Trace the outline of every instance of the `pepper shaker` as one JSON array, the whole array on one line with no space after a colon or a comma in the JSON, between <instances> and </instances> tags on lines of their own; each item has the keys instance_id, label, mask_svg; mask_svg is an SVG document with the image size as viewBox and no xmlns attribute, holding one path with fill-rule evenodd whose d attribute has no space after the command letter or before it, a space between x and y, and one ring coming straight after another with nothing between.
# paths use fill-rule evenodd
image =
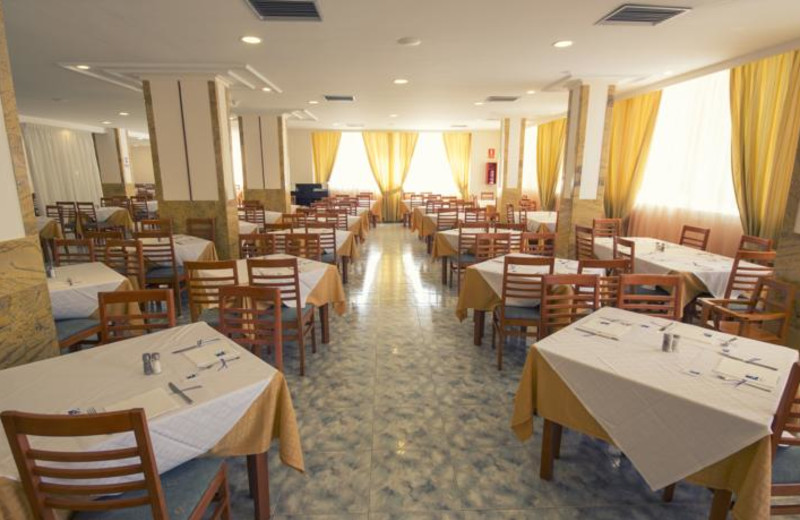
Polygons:
<instances>
[{"instance_id":1,"label":"pepper shaker","mask_svg":"<svg viewBox=\"0 0 800 520\"><path fill-rule=\"evenodd\" d=\"M670 349L671 352L677 352L678 350L679 343L680 337L678 334L673 334L672 337Z\"/></svg>"},{"instance_id":2,"label":"pepper shaker","mask_svg":"<svg viewBox=\"0 0 800 520\"><path fill-rule=\"evenodd\" d=\"M672 335L669 333L664 333L662 339L662 352L670 352L671 347L672 343Z\"/></svg>"},{"instance_id":3,"label":"pepper shaker","mask_svg":"<svg viewBox=\"0 0 800 520\"><path fill-rule=\"evenodd\" d=\"M151 359L151 355L148 353L144 353L142 356L144 375L153 375L153 368Z\"/></svg>"}]
</instances>

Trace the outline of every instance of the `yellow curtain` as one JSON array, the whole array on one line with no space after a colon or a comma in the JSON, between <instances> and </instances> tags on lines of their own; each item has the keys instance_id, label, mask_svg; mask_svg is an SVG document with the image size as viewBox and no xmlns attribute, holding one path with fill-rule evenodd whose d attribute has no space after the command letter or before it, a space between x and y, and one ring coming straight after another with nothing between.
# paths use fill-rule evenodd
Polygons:
<instances>
[{"instance_id":1,"label":"yellow curtain","mask_svg":"<svg viewBox=\"0 0 800 520\"><path fill-rule=\"evenodd\" d=\"M538 126L537 133L537 151L536 156L538 188L542 211L551 211L555 209L556 199L556 190L563 152L566 134L566 117Z\"/></svg>"},{"instance_id":2,"label":"yellow curtain","mask_svg":"<svg viewBox=\"0 0 800 520\"><path fill-rule=\"evenodd\" d=\"M341 137L341 132L337 131L320 131L311 133L313 160L315 182L320 183L326 183L329 181L333 168Z\"/></svg>"},{"instance_id":3,"label":"yellow curtain","mask_svg":"<svg viewBox=\"0 0 800 520\"><path fill-rule=\"evenodd\" d=\"M461 196L465 200L469 198L470 160L471 156L471 140L472 134L463 132L444 132L443 135L444 144L454 180L460 192Z\"/></svg>"},{"instance_id":4,"label":"yellow curtain","mask_svg":"<svg viewBox=\"0 0 800 520\"><path fill-rule=\"evenodd\" d=\"M614 103L612 114L612 123L609 153L608 175L605 188L604 204L606 217L623 219L629 216L642 183L646 163L660 104L661 94L660 90Z\"/></svg>"},{"instance_id":5,"label":"yellow curtain","mask_svg":"<svg viewBox=\"0 0 800 520\"><path fill-rule=\"evenodd\" d=\"M792 51L733 68L730 77L731 86L730 91L732 130L732 170L734 187L743 227L745 233L766 238L778 238L783 222L800 129L800 51Z\"/></svg>"},{"instance_id":6,"label":"yellow curtain","mask_svg":"<svg viewBox=\"0 0 800 520\"><path fill-rule=\"evenodd\" d=\"M383 198L382 209L384 222L393 222L399 220L399 205L401 198L402 185L407 175L417 140L419 134L411 132L372 132L362 132L363 138L368 158L373 175L380 188Z\"/></svg>"}]
</instances>

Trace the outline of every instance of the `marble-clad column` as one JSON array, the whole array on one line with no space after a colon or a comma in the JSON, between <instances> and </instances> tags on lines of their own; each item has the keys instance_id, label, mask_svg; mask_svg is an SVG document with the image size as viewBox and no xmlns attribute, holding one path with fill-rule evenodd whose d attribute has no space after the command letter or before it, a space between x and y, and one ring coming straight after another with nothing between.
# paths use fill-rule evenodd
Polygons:
<instances>
[{"instance_id":1,"label":"marble-clad column","mask_svg":"<svg viewBox=\"0 0 800 520\"><path fill-rule=\"evenodd\" d=\"M795 160L787 203L787 208L781 233L779 237L777 248L776 269L777 276L780 280L794 284L796 291L794 314L790 323L788 346L800 349L800 143L798 143L798 149Z\"/></svg>"},{"instance_id":2,"label":"marble-clad column","mask_svg":"<svg viewBox=\"0 0 800 520\"><path fill-rule=\"evenodd\" d=\"M220 78L198 74L186 76L171 76L163 75L147 77L143 82L160 218L172 219L175 232L184 232L187 218L216 218L216 247L220 259L238 258L238 223L231 152L228 87Z\"/></svg>"},{"instance_id":3,"label":"marble-clad column","mask_svg":"<svg viewBox=\"0 0 800 520\"><path fill-rule=\"evenodd\" d=\"M104 197L123 196L132 196L136 194L135 184L133 184L127 134L127 130L120 128L115 128L103 133L92 133Z\"/></svg>"},{"instance_id":4,"label":"marble-clad column","mask_svg":"<svg viewBox=\"0 0 800 520\"><path fill-rule=\"evenodd\" d=\"M291 203L291 185L289 161L286 116L271 114L247 114L239 117L240 140L242 151L242 161L244 180L244 195L246 200L260 200L268 211L289 212Z\"/></svg>"},{"instance_id":5,"label":"marble-clad column","mask_svg":"<svg viewBox=\"0 0 800 520\"><path fill-rule=\"evenodd\" d=\"M505 209L506 204L512 204L517 205L522 196L522 185L523 161L525 149L526 118L503 118L501 122L501 142L500 173L500 190L497 209L498 214L504 219L506 214Z\"/></svg>"},{"instance_id":6,"label":"marble-clad column","mask_svg":"<svg viewBox=\"0 0 800 520\"><path fill-rule=\"evenodd\" d=\"M32 192L26 169L26 165L8 54L2 6L0 6L0 102L3 118L0 128L0 183L4 187L0 192L0 369L18 365L58 355L57 341L32 200Z\"/></svg>"}]
</instances>

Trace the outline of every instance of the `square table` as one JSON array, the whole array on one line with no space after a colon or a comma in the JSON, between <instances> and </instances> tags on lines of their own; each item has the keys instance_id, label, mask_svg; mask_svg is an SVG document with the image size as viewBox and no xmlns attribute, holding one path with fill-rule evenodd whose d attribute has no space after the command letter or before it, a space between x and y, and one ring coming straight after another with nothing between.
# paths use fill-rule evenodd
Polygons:
<instances>
[{"instance_id":1,"label":"square table","mask_svg":"<svg viewBox=\"0 0 800 520\"><path fill-rule=\"evenodd\" d=\"M504 263L504 257L534 257L535 255L512 253L470 266L466 268L456 310L456 315L462 322L466 317L470 308L474 310L475 316L474 345L481 345L485 318L485 313L493 311L502 301L502 286ZM554 274L576 274L578 270L578 260L556 258L554 262ZM547 266L523 266L519 272L535 274L548 274ZM602 270L587 270L585 274L602 274Z\"/></svg>"},{"instance_id":2,"label":"square table","mask_svg":"<svg viewBox=\"0 0 800 520\"><path fill-rule=\"evenodd\" d=\"M258 224L246 221L240 220L238 222L239 234L249 234L258 232Z\"/></svg>"},{"instance_id":3,"label":"square table","mask_svg":"<svg viewBox=\"0 0 800 520\"><path fill-rule=\"evenodd\" d=\"M132 281L100 262L94 262L55 267L55 277L47 279L53 316L55 320L89 318L97 318L99 314L98 292L128 291L133 290ZM138 305L129 306L127 314L133 313L138 314Z\"/></svg>"},{"instance_id":4,"label":"square table","mask_svg":"<svg viewBox=\"0 0 800 520\"><path fill-rule=\"evenodd\" d=\"M113 206L95 207L95 214L98 222L105 222L112 225L122 227L132 233L136 227L129 211L123 207Z\"/></svg>"},{"instance_id":5,"label":"square table","mask_svg":"<svg viewBox=\"0 0 800 520\"><path fill-rule=\"evenodd\" d=\"M434 237L431 253L433 259L441 259L442 267L442 284L447 285L448 264L454 258L458 256L458 243L459 229L451 229L437 232ZM493 230L490 226L490 231L485 231L481 229L471 228L463 228L463 232L467 234L494 233L508 233L512 235L521 235L520 231L504 229L500 230Z\"/></svg>"},{"instance_id":6,"label":"square table","mask_svg":"<svg viewBox=\"0 0 800 520\"><path fill-rule=\"evenodd\" d=\"M348 282L349 263L359 257L359 251L355 240L355 236L351 231L347 231L336 229L335 231L337 248L336 255L342 259L342 275L344 284ZM269 234L277 234L310 233L320 234L331 231L329 229L313 228L300 228L296 229L292 229L273 231Z\"/></svg>"},{"instance_id":7,"label":"square table","mask_svg":"<svg viewBox=\"0 0 800 520\"><path fill-rule=\"evenodd\" d=\"M556 232L557 216L557 212L543 211L526 211L526 227L528 231L535 232ZM521 209L519 213L523 213Z\"/></svg>"},{"instance_id":8,"label":"square table","mask_svg":"<svg viewBox=\"0 0 800 520\"><path fill-rule=\"evenodd\" d=\"M124 408L144 406L159 473L163 473L192 459L208 454L216 456L248 456L248 467L252 470L251 489L254 499L257 519L269 518L269 495L266 454L273 439L280 439L280 456L283 463L299 471L305 470L294 410L285 379L280 372L201 321L104 346L28 364L0 371L0 410L17 410L35 413L64 414L71 410L115 409L115 404L125 402ZM30 516L26 497L18 480L18 472L4 434L0 432L0 518L14 520ZM215 340L210 346L214 352L225 351L228 368L201 370L184 354L172 354L174 350L193 344L200 340ZM79 440L65 439L56 440L60 449L113 449L125 442L118 435ZM161 353L163 371L160 375L144 376L142 369L142 355L145 351ZM186 392L194 402L188 405L167 390L171 381L181 388L201 385L201 388ZM167 406L155 406L151 397L154 391Z\"/></svg>"},{"instance_id":9,"label":"square table","mask_svg":"<svg viewBox=\"0 0 800 520\"><path fill-rule=\"evenodd\" d=\"M37 216L36 219L37 230L39 235L42 239L64 238L61 230L59 220L45 216Z\"/></svg>"},{"instance_id":10,"label":"square table","mask_svg":"<svg viewBox=\"0 0 800 520\"><path fill-rule=\"evenodd\" d=\"M515 398L511 427L522 441L533 435L533 412L551 422L612 443L625 454L652 488L657 489L684 479L699 485L733 491L738 496L733 512L736 519L768 518L771 477L770 427L792 364L799 358L796 350L743 338L730 343L734 336L690 325L606 307L536 343L529 351ZM775 385L768 390L741 383L729 377L721 378L716 371L722 362L731 362L730 355L747 372L758 368L742 361L755 358L776 370L761 370L777 377ZM669 332L682 336L677 352L662 353L662 328L669 325ZM590 324L616 324L621 327L614 335L606 337L585 332ZM545 456L541 475L550 478L549 456Z\"/></svg>"}]
</instances>

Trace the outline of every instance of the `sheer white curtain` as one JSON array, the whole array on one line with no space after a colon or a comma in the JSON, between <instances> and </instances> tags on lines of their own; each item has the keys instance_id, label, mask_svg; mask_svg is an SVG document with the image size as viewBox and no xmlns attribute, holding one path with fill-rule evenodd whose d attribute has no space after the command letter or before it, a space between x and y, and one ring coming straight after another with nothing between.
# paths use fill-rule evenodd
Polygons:
<instances>
[{"instance_id":1,"label":"sheer white curtain","mask_svg":"<svg viewBox=\"0 0 800 520\"><path fill-rule=\"evenodd\" d=\"M522 187L523 193L538 199L537 162L537 144L538 126L528 126L525 131L524 144L523 164Z\"/></svg>"},{"instance_id":2,"label":"sheer white curtain","mask_svg":"<svg viewBox=\"0 0 800 520\"><path fill-rule=\"evenodd\" d=\"M682 83L664 89L643 181L632 216L630 234L678 241L682 225L687 224L711 228L709 249L725 254L733 254L742 231L731 176L731 128L729 102L729 71L726 70Z\"/></svg>"},{"instance_id":3,"label":"sheer white curtain","mask_svg":"<svg viewBox=\"0 0 800 520\"><path fill-rule=\"evenodd\" d=\"M57 201L75 201L99 203L102 193L102 189L92 136L90 132L67 129L29 123L24 123L22 127L29 169L37 199L43 210L45 205L53 204Z\"/></svg>"},{"instance_id":4,"label":"sheer white curtain","mask_svg":"<svg viewBox=\"0 0 800 520\"><path fill-rule=\"evenodd\" d=\"M344 132L342 134L333 169L328 184L329 191L348 193L367 192L380 193L380 189L376 182L371 169L362 137L360 132Z\"/></svg>"},{"instance_id":5,"label":"sheer white curtain","mask_svg":"<svg viewBox=\"0 0 800 520\"><path fill-rule=\"evenodd\" d=\"M419 135L406 179L403 186L403 192L428 192L448 196L460 196L459 190L454 180L447 156L443 138L441 132L423 132Z\"/></svg>"}]
</instances>

